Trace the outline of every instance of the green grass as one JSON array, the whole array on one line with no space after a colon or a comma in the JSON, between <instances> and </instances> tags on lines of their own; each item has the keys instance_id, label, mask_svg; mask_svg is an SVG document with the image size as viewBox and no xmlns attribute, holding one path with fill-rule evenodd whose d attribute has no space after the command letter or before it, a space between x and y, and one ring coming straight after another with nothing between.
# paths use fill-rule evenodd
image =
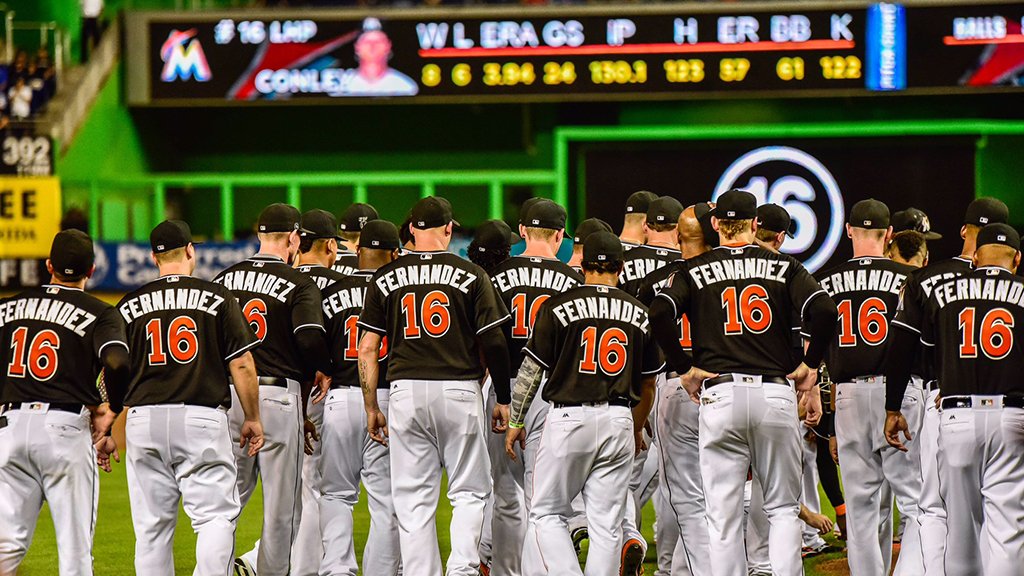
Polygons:
<instances>
[{"instance_id":1,"label":"green grass","mask_svg":"<svg viewBox=\"0 0 1024 576\"><path fill-rule=\"evenodd\" d=\"M133 561L135 541L131 519L125 469L123 462L110 474L101 473L101 488L94 550L96 576L134 575ZM48 510L44 505L37 527L33 543L19 573L23 576L51 576L58 573L58 560L53 526ZM259 490L239 520L236 536L236 554L248 551L259 536L262 512ZM194 550L196 538L184 513L180 511L178 527L175 538L175 568L177 574L190 574L194 566ZM443 558L448 554L448 527L450 520L450 509L442 492L442 497L438 512L438 529ZM364 497L356 509L356 527L357 553L360 557L368 526L368 516ZM648 541L653 542L653 508L649 505L645 510L642 531ZM807 562L807 576L828 574L815 570L814 566L836 558L842 558L842 554L830 554ZM645 568L646 574L651 575L655 569L656 552L651 545ZM831 515L832 511L822 495L825 513Z\"/></svg>"}]
</instances>

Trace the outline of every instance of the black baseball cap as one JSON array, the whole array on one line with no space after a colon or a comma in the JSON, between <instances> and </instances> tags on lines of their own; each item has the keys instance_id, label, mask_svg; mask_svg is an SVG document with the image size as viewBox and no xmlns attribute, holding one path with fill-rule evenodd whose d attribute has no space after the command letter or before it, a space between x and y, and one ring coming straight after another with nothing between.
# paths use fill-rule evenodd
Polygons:
<instances>
[{"instance_id":1,"label":"black baseball cap","mask_svg":"<svg viewBox=\"0 0 1024 576\"><path fill-rule=\"evenodd\" d=\"M1009 216L1009 212L1006 204L999 200L994 198L987 197L976 199L970 203L966 211L964 223L977 226L983 226L995 223L1007 223Z\"/></svg>"},{"instance_id":2,"label":"black baseball cap","mask_svg":"<svg viewBox=\"0 0 1024 576\"><path fill-rule=\"evenodd\" d=\"M650 202L646 212L646 221L649 225L670 223L674 224L678 222L679 217L684 208L680 202L671 196L662 196Z\"/></svg>"},{"instance_id":3,"label":"black baseball cap","mask_svg":"<svg viewBox=\"0 0 1024 576\"><path fill-rule=\"evenodd\" d=\"M388 220L373 219L361 225L361 232L358 244L359 248L390 250L400 249L401 243L398 228Z\"/></svg>"},{"instance_id":4,"label":"black baseball cap","mask_svg":"<svg viewBox=\"0 0 1024 576\"><path fill-rule=\"evenodd\" d=\"M261 233L291 232L300 230L301 215L297 209L290 205L282 203L274 203L263 209L258 218L257 231Z\"/></svg>"},{"instance_id":5,"label":"black baseball cap","mask_svg":"<svg viewBox=\"0 0 1024 576\"><path fill-rule=\"evenodd\" d=\"M1007 246L1019 251L1020 249L1020 237L1017 231L1012 227L1004 223L996 223L986 225L978 232L976 248L980 248L985 245L996 244Z\"/></svg>"},{"instance_id":6,"label":"black baseball cap","mask_svg":"<svg viewBox=\"0 0 1024 576\"><path fill-rule=\"evenodd\" d=\"M584 243L582 262L594 263L622 261L624 256L624 249L620 239L611 232L601 230L588 235Z\"/></svg>"},{"instance_id":7,"label":"black baseball cap","mask_svg":"<svg viewBox=\"0 0 1024 576\"><path fill-rule=\"evenodd\" d=\"M92 270L95 260L95 254L92 239L82 231L71 229L59 232L54 238L51 247L49 258L54 271L66 277L77 277L87 274Z\"/></svg>"},{"instance_id":8,"label":"black baseball cap","mask_svg":"<svg viewBox=\"0 0 1024 576\"><path fill-rule=\"evenodd\" d=\"M482 252L508 250L512 245L517 243L522 240L518 235L514 233L508 225L502 220L489 220L482 223L477 227L472 244L475 249Z\"/></svg>"},{"instance_id":9,"label":"black baseball cap","mask_svg":"<svg viewBox=\"0 0 1024 576\"><path fill-rule=\"evenodd\" d=\"M300 236L305 238L322 239L327 239L332 238L340 240L337 232L338 228L337 222L333 214L324 210L318 209L313 209L302 214L301 221Z\"/></svg>"},{"instance_id":10,"label":"black baseball cap","mask_svg":"<svg viewBox=\"0 0 1024 576\"><path fill-rule=\"evenodd\" d=\"M931 230L930 221L924 211L911 207L893 214L890 221L894 233L906 231L914 231L920 233L927 240L937 240L942 238L942 235Z\"/></svg>"},{"instance_id":11,"label":"black baseball cap","mask_svg":"<svg viewBox=\"0 0 1024 576\"><path fill-rule=\"evenodd\" d=\"M360 232L368 222L379 218L378 213L374 207L368 204L362 203L354 203L345 210L341 217L338 228L341 230L351 232Z\"/></svg>"},{"instance_id":12,"label":"black baseball cap","mask_svg":"<svg viewBox=\"0 0 1024 576\"><path fill-rule=\"evenodd\" d=\"M558 204L550 200L545 199L541 199L541 201L533 203L529 208L525 218L521 218L521 222L524 226L557 230L562 230L566 227L567 214L566 210Z\"/></svg>"},{"instance_id":13,"label":"black baseball cap","mask_svg":"<svg viewBox=\"0 0 1024 576\"><path fill-rule=\"evenodd\" d=\"M190 227L186 222L179 220L165 220L156 226L152 231L150 236L152 252L158 254L184 247L191 243L198 244L192 240Z\"/></svg>"},{"instance_id":14,"label":"black baseball cap","mask_svg":"<svg viewBox=\"0 0 1024 576\"><path fill-rule=\"evenodd\" d=\"M787 211L779 205L770 203L761 205L757 209L757 220L758 228L777 233L780 232L785 232L787 236L793 238L795 231L795 225Z\"/></svg>"},{"instance_id":15,"label":"black baseball cap","mask_svg":"<svg viewBox=\"0 0 1024 576\"><path fill-rule=\"evenodd\" d=\"M533 196L524 201L520 206L519 217L519 224L525 226L528 213L532 206L539 202L546 200L545 198Z\"/></svg>"},{"instance_id":16,"label":"black baseball cap","mask_svg":"<svg viewBox=\"0 0 1024 576\"><path fill-rule=\"evenodd\" d=\"M602 231L612 232L611 226L606 222L598 218L589 218L582 221L576 228L574 235L574 244L583 244L588 236L595 232Z\"/></svg>"},{"instance_id":17,"label":"black baseball cap","mask_svg":"<svg viewBox=\"0 0 1024 576\"><path fill-rule=\"evenodd\" d=\"M645 214L648 210L650 203L659 197L651 191L637 191L629 196L626 203L626 214Z\"/></svg>"},{"instance_id":18,"label":"black baseball cap","mask_svg":"<svg viewBox=\"0 0 1024 576\"><path fill-rule=\"evenodd\" d=\"M757 218L757 203L754 195L746 191L738 189L732 189L720 195L716 201L716 205L712 212L713 216L719 219L732 220L745 220Z\"/></svg>"},{"instance_id":19,"label":"black baseball cap","mask_svg":"<svg viewBox=\"0 0 1024 576\"><path fill-rule=\"evenodd\" d=\"M413 227L422 230L445 226L449 223L454 221L452 214L451 204L445 199L440 197L430 196L420 200L413 206L411 214L411 223Z\"/></svg>"},{"instance_id":20,"label":"black baseball cap","mask_svg":"<svg viewBox=\"0 0 1024 576\"><path fill-rule=\"evenodd\" d=\"M873 199L866 199L855 203L851 208L848 222L850 226L858 228L871 229L887 229L890 225L890 213L889 209L883 202Z\"/></svg>"}]
</instances>

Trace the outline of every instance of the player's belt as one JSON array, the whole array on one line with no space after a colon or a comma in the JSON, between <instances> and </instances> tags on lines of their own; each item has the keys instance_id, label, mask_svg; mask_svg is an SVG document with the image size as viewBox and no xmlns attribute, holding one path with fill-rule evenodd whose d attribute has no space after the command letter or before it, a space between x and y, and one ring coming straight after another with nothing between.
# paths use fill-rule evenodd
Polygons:
<instances>
[{"instance_id":1,"label":"player's belt","mask_svg":"<svg viewBox=\"0 0 1024 576\"><path fill-rule=\"evenodd\" d=\"M78 414L83 410L83 404L67 403L26 402L12 402L0 405L0 414L13 410L20 410L29 412L33 411L33 406L38 406L40 410L44 407L48 410L54 410Z\"/></svg>"},{"instance_id":2,"label":"player's belt","mask_svg":"<svg viewBox=\"0 0 1024 576\"><path fill-rule=\"evenodd\" d=\"M739 374L726 373L713 378L708 379L703 382L705 388L709 388L721 384L739 382L743 382L744 376ZM761 383L765 383L785 385L789 385L789 381L782 377L772 376L761 376Z\"/></svg>"},{"instance_id":3,"label":"player's belt","mask_svg":"<svg viewBox=\"0 0 1024 576\"><path fill-rule=\"evenodd\" d=\"M941 403L942 409L949 409L981 407L989 408L998 407L995 403L1001 399L1001 406L1011 408L1020 408L1024 409L1024 396L1018 395L1006 395L1004 396L975 397L971 396L953 396L942 398Z\"/></svg>"},{"instance_id":4,"label":"player's belt","mask_svg":"<svg viewBox=\"0 0 1024 576\"><path fill-rule=\"evenodd\" d=\"M601 401L593 402L567 403L553 403L552 406L557 409L572 407L594 407L606 405L613 406L630 407L630 403L629 400L621 398L614 398L616 399L611 399L606 402Z\"/></svg>"},{"instance_id":5,"label":"player's belt","mask_svg":"<svg viewBox=\"0 0 1024 576\"><path fill-rule=\"evenodd\" d=\"M273 386L277 387L288 388L289 384L289 380L287 378L273 377L264 377L260 376L262 377L258 377L258 384L262 386Z\"/></svg>"}]
</instances>

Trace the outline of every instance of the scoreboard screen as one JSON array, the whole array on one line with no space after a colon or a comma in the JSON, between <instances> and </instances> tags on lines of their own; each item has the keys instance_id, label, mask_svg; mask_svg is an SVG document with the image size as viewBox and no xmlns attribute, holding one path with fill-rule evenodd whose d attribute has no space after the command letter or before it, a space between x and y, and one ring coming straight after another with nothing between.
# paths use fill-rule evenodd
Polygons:
<instances>
[{"instance_id":1,"label":"scoreboard screen","mask_svg":"<svg viewBox=\"0 0 1024 576\"><path fill-rule=\"evenodd\" d=\"M400 102L461 102L680 98L765 95L853 95L883 92L1008 90L1024 86L1024 2L975 4L851 3L840 0L830 3L674 4L639 6L506 9L250 12L192 14L139 12L128 13L126 59L129 69L127 98L132 105L267 102L358 102L370 99Z\"/></svg>"}]
</instances>

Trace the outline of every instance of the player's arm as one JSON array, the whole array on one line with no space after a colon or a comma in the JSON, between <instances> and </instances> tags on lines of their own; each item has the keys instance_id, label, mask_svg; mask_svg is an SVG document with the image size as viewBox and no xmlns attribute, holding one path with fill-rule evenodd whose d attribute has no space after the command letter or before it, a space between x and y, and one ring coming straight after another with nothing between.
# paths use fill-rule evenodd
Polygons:
<instances>
[{"instance_id":1,"label":"player's arm","mask_svg":"<svg viewBox=\"0 0 1024 576\"><path fill-rule=\"evenodd\" d=\"M883 373L886 383L886 395L885 399L886 419L883 432L888 444L906 452L906 448L899 437L901 431L907 440L911 439L909 427L901 411L904 396L911 377L913 361L921 343L925 305L918 282L911 280L904 287L901 293L899 311L896 318L889 324L893 328L886 342L887 349L883 367Z\"/></svg>"},{"instance_id":2,"label":"player's arm","mask_svg":"<svg viewBox=\"0 0 1024 576\"><path fill-rule=\"evenodd\" d=\"M358 371L361 388L364 400L364 407L367 414L367 427L370 437L375 441L386 446L389 433L385 416L380 409L377 397L377 392L379 377L379 352L383 338L381 334L371 330L364 330L358 345Z\"/></svg>"},{"instance_id":3,"label":"player's arm","mask_svg":"<svg viewBox=\"0 0 1024 576\"><path fill-rule=\"evenodd\" d=\"M510 380L511 380L508 346L504 333L500 328L510 320L511 316L486 273L480 270L481 277L473 285L473 305L478 341L495 390L497 405L504 408L496 408L496 415L500 410L503 420L507 420L508 406L511 400Z\"/></svg>"},{"instance_id":4,"label":"player's arm","mask_svg":"<svg viewBox=\"0 0 1024 576\"><path fill-rule=\"evenodd\" d=\"M543 377L544 369L532 355L526 354L520 367L512 393L510 413L506 434L505 448L508 455L513 461L517 459L515 451L515 443L519 443L521 448L525 448L525 435L524 428L525 418L529 408L536 395Z\"/></svg>"},{"instance_id":5,"label":"player's arm","mask_svg":"<svg viewBox=\"0 0 1024 576\"><path fill-rule=\"evenodd\" d=\"M655 400L656 388L656 375L650 374L643 377L640 383L641 393L640 398L640 402L632 408L632 413L634 424L634 435L636 439L636 455L643 449L643 431L646 425Z\"/></svg>"},{"instance_id":6,"label":"player's arm","mask_svg":"<svg viewBox=\"0 0 1024 576\"><path fill-rule=\"evenodd\" d=\"M123 409L123 403L131 377L130 372L130 358L127 344L126 329L124 321L114 308L108 308L99 318L93 336L96 348L95 352L103 369L101 397L105 397L106 403L92 409L93 444L110 435L114 420Z\"/></svg>"},{"instance_id":7,"label":"player's arm","mask_svg":"<svg viewBox=\"0 0 1024 576\"><path fill-rule=\"evenodd\" d=\"M793 304L799 310L803 327L802 334L806 335L806 346L803 361L796 370L787 376L794 381L798 394L811 392L817 380L817 371L833 338L838 325L838 308L830 296L802 266L795 264L796 272L790 280L790 292ZM818 404L820 413L820 397L816 396L808 399Z\"/></svg>"},{"instance_id":8,"label":"player's arm","mask_svg":"<svg viewBox=\"0 0 1024 576\"><path fill-rule=\"evenodd\" d=\"M655 340L665 356L667 364L675 371L680 374L686 374L693 365L692 357L681 345L679 337L680 332L679 323L683 312L677 313L677 308L674 302L667 297L656 297L650 307L649 313L651 329Z\"/></svg>"},{"instance_id":9,"label":"player's arm","mask_svg":"<svg viewBox=\"0 0 1024 576\"><path fill-rule=\"evenodd\" d=\"M253 457L262 448L264 441L263 431L260 419L259 398L259 387L254 360L250 352L245 352L228 361L228 367L244 416L244 420L241 431L240 447L244 447L248 443L249 447L248 454Z\"/></svg>"},{"instance_id":10,"label":"player's arm","mask_svg":"<svg viewBox=\"0 0 1024 576\"><path fill-rule=\"evenodd\" d=\"M497 398L497 404L507 405L511 402L510 377L511 369L507 341L503 332L499 327L495 327L484 332L478 336L482 356L490 374Z\"/></svg>"},{"instance_id":11,"label":"player's arm","mask_svg":"<svg viewBox=\"0 0 1024 576\"><path fill-rule=\"evenodd\" d=\"M296 290L292 304L292 325L296 347L298 348L302 360L303 380L307 386L303 400L304 406L312 382L316 380L318 372L325 375L332 373L332 364L323 319L321 294L313 281L308 280Z\"/></svg>"}]
</instances>

